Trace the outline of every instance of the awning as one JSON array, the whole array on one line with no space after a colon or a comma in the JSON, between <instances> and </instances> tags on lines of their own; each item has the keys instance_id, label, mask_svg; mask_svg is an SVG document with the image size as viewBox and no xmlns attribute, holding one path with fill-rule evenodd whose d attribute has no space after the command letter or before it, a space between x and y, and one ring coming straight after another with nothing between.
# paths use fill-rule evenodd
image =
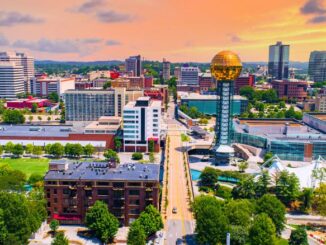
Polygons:
<instances>
[{"instance_id":1,"label":"awning","mask_svg":"<svg viewBox=\"0 0 326 245\"><path fill-rule=\"evenodd\" d=\"M65 215L53 214L53 219L60 220L81 220L81 216L77 215Z\"/></svg>"}]
</instances>

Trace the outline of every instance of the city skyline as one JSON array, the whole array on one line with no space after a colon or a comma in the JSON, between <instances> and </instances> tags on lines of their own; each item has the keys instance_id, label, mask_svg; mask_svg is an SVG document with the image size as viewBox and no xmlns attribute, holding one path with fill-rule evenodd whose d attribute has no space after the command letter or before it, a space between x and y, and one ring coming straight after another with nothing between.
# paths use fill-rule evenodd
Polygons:
<instances>
[{"instance_id":1,"label":"city skyline","mask_svg":"<svg viewBox=\"0 0 326 245\"><path fill-rule=\"evenodd\" d=\"M326 13L325 0L299 0L289 1L277 0L267 3L263 1L253 0L244 1L232 0L226 2L207 0L201 2L193 1L188 2L167 0L162 1L134 0L115 1L111 0L100 0L42 1L38 0L26 1L18 1L2 0L3 9L0 13L0 50L15 50L32 54L38 60L86 61L103 60L123 60L131 55L141 54L146 60L162 60L163 57L172 62L210 62L213 54L220 50L231 49L238 53L244 62L268 61L268 46L279 41L291 45L290 60L308 62L311 50L326 50Z\"/></svg>"}]
</instances>

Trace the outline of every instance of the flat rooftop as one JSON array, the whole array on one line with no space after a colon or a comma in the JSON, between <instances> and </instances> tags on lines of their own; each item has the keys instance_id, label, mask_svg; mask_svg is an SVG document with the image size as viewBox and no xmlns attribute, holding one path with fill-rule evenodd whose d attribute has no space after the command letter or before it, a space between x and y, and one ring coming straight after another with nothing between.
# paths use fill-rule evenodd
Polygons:
<instances>
[{"instance_id":1,"label":"flat rooftop","mask_svg":"<svg viewBox=\"0 0 326 245\"><path fill-rule=\"evenodd\" d=\"M159 181L160 164L140 164L136 163L128 164L121 164L114 168L109 168L108 163L98 162L76 162L68 164L68 170L49 170L45 176L44 180L87 180L91 181L95 180L110 181L114 180L115 181Z\"/></svg>"},{"instance_id":2,"label":"flat rooftop","mask_svg":"<svg viewBox=\"0 0 326 245\"><path fill-rule=\"evenodd\" d=\"M261 120L251 120L241 119L239 120L240 124L245 124L255 126L266 126L270 125L273 126L278 125L282 125L289 124L287 125L291 127L296 126L301 126L303 125L299 123L292 120L267 120L269 121Z\"/></svg>"},{"instance_id":3,"label":"flat rooftop","mask_svg":"<svg viewBox=\"0 0 326 245\"><path fill-rule=\"evenodd\" d=\"M215 100L219 99L219 96L215 95L204 95L196 93L190 93L184 92L182 93L178 92L178 94L180 94L182 100ZM248 100L244 97L239 95L234 95L233 98L235 100Z\"/></svg>"},{"instance_id":4,"label":"flat rooftop","mask_svg":"<svg viewBox=\"0 0 326 245\"><path fill-rule=\"evenodd\" d=\"M74 133L83 133L83 129L74 127L71 125L54 125L48 126L38 125L32 126L34 125L0 125L0 137L3 136L13 136L34 137L68 137L69 134Z\"/></svg>"},{"instance_id":5,"label":"flat rooftop","mask_svg":"<svg viewBox=\"0 0 326 245\"><path fill-rule=\"evenodd\" d=\"M316 115L312 114L311 113L312 116L317 118L323 121L326 121L326 114L314 114Z\"/></svg>"}]
</instances>

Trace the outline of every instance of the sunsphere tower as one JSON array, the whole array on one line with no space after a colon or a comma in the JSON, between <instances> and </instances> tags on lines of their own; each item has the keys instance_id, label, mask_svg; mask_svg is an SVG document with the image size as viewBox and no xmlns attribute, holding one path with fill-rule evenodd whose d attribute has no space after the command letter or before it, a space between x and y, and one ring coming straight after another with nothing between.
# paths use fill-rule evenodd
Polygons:
<instances>
[{"instance_id":1,"label":"sunsphere tower","mask_svg":"<svg viewBox=\"0 0 326 245\"><path fill-rule=\"evenodd\" d=\"M215 55L211 63L211 72L217 83L217 95L220 99L216 101L216 143L214 148L216 161L217 164L227 164L230 162L230 158L234 156L234 150L231 146L230 134L232 125L232 105L234 85L234 80L240 75L242 68L241 61L237 54L230 51L223 51Z\"/></svg>"}]
</instances>

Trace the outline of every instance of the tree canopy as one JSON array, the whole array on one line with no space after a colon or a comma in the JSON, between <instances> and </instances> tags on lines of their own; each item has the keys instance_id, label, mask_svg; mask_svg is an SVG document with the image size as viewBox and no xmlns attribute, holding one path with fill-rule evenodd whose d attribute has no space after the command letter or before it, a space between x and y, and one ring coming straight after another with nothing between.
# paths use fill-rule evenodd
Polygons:
<instances>
[{"instance_id":1,"label":"tree canopy","mask_svg":"<svg viewBox=\"0 0 326 245\"><path fill-rule=\"evenodd\" d=\"M127 243L129 245L145 245L146 243L146 235L144 230L142 226L138 220L135 220L130 226L128 234Z\"/></svg>"},{"instance_id":2,"label":"tree canopy","mask_svg":"<svg viewBox=\"0 0 326 245\"><path fill-rule=\"evenodd\" d=\"M276 237L275 236L275 227L272 221L267 214L263 213L258 215L254 218L253 224L250 230L249 234L250 244L253 245L263 245L261 244L268 245L274 245Z\"/></svg>"},{"instance_id":3,"label":"tree canopy","mask_svg":"<svg viewBox=\"0 0 326 245\"><path fill-rule=\"evenodd\" d=\"M298 229L292 230L290 237L289 244L290 245L308 245L308 243L307 234L305 229L301 227L296 228Z\"/></svg>"},{"instance_id":4,"label":"tree canopy","mask_svg":"<svg viewBox=\"0 0 326 245\"><path fill-rule=\"evenodd\" d=\"M13 110L5 110L2 115L2 118L4 123L13 124L21 124L25 122L25 118L23 114L20 110L16 110L17 109Z\"/></svg>"}]
</instances>

